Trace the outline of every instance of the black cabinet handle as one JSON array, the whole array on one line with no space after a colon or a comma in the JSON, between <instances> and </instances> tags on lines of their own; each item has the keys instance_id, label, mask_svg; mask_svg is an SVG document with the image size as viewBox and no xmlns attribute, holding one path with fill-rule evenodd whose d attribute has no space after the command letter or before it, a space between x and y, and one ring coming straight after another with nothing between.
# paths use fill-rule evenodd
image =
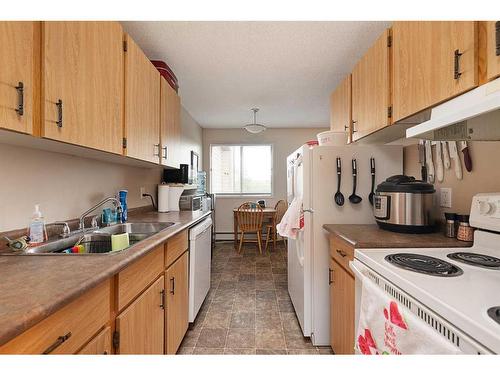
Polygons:
<instances>
[{"instance_id":1,"label":"black cabinet handle","mask_svg":"<svg viewBox=\"0 0 500 375\"><path fill-rule=\"evenodd\" d=\"M163 309L165 309L165 289L162 289L160 293L161 300L160 304L160 308Z\"/></svg>"},{"instance_id":2,"label":"black cabinet handle","mask_svg":"<svg viewBox=\"0 0 500 375\"><path fill-rule=\"evenodd\" d=\"M496 21L495 24L495 52L496 56L500 56L500 21Z\"/></svg>"},{"instance_id":3,"label":"black cabinet handle","mask_svg":"<svg viewBox=\"0 0 500 375\"><path fill-rule=\"evenodd\" d=\"M330 285L334 283L334 273L333 269L329 268L328 282L329 284Z\"/></svg>"},{"instance_id":4,"label":"black cabinet handle","mask_svg":"<svg viewBox=\"0 0 500 375\"><path fill-rule=\"evenodd\" d=\"M171 285L170 294L175 295L175 277L173 277L170 279Z\"/></svg>"},{"instance_id":5,"label":"black cabinet handle","mask_svg":"<svg viewBox=\"0 0 500 375\"><path fill-rule=\"evenodd\" d=\"M58 128L62 128L63 126L63 104L61 99L59 99L56 103L58 114L56 123Z\"/></svg>"},{"instance_id":6,"label":"black cabinet handle","mask_svg":"<svg viewBox=\"0 0 500 375\"><path fill-rule=\"evenodd\" d=\"M54 343L47 348L43 353L44 354L49 354L66 341L71 337L72 333L70 332L69 332L62 336L59 336Z\"/></svg>"},{"instance_id":7,"label":"black cabinet handle","mask_svg":"<svg viewBox=\"0 0 500 375\"><path fill-rule=\"evenodd\" d=\"M24 86L23 82L18 82L18 86L15 87L16 91L17 89L18 97L18 106L15 110L19 116L23 116L24 112Z\"/></svg>"},{"instance_id":8,"label":"black cabinet handle","mask_svg":"<svg viewBox=\"0 0 500 375\"><path fill-rule=\"evenodd\" d=\"M460 71L460 58L462 55L458 49L457 48L454 52L454 79L457 80L459 79L462 74Z\"/></svg>"},{"instance_id":9,"label":"black cabinet handle","mask_svg":"<svg viewBox=\"0 0 500 375\"><path fill-rule=\"evenodd\" d=\"M340 256L345 257L346 257L347 253L339 249L336 250L336 251Z\"/></svg>"}]
</instances>

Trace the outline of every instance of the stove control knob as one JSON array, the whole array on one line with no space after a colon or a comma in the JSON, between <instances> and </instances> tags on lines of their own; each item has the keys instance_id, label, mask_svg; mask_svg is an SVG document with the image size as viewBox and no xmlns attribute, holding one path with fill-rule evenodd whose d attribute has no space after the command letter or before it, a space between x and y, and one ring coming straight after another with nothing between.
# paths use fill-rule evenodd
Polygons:
<instances>
[{"instance_id":1,"label":"stove control knob","mask_svg":"<svg viewBox=\"0 0 500 375\"><path fill-rule=\"evenodd\" d=\"M491 214L494 210L494 205L487 201L479 201L479 211L481 215L486 215Z\"/></svg>"}]
</instances>

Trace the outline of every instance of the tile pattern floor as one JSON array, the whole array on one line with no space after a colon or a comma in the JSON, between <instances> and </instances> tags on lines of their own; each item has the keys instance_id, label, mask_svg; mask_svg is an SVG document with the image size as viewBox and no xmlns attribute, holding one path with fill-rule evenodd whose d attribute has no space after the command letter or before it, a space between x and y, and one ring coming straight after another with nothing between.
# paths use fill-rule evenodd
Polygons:
<instances>
[{"instance_id":1,"label":"tile pattern floor","mask_svg":"<svg viewBox=\"0 0 500 375\"><path fill-rule=\"evenodd\" d=\"M304 338L297 320L287 289L287 268L286 249L282 244L263 255L259 254L254 243L245 245L241 254L236 253L232 242L220 242L216 244L212 260L211 289L195 321L189 328L177 354L332 354L330 347L314 347L309 339Z\"/></svg>"}]
</instances>

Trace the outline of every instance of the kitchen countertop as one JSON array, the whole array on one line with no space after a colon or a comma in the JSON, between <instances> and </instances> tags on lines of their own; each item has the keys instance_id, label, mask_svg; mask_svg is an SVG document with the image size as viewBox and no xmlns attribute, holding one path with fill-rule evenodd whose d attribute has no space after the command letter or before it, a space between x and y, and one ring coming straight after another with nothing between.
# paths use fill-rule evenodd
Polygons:
<instances>
[{"instance_id":1,"label":"kitchen countertop","mask_svg":"<svg viewBox=\"0 0 500 375\"><path fill-rule=\"evenodd\" d=\"M326 224L322 227L332 234L337 235L349 243L356 248L408 248L459 247L469 247L473 244L446 237L440 232L425 234L412 234L398 233L380 229L377 224Z\"/></svg>"},{"instance_id":2,"label":"kitchen countertop","mask_svg":"<svg viewBox=\"0 0 500 375\"><path fill-rule=\"evenodd\" d=\"M174 222L179 223L155 234L123 251L115 253L98 255L64 255L60 254L24 255L8 255L0 256L0 346L23 332L77 298L100 283L116 274L133 262L146 254L175 234L191 226L198 221L209 215L211 211L186 211L163 213L152 211L143 211L139 212L129 212L129 222Z\"/></svg>"}]
</instances>

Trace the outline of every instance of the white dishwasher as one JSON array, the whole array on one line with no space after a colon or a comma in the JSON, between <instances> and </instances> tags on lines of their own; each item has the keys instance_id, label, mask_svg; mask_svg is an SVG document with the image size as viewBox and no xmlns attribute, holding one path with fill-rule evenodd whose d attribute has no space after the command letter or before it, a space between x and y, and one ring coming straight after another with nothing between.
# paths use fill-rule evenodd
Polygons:
<instances>
[{"instance_id":1,"label":"white dishwasher","mask_svg":"<svg viewBox=\"0 0 500 375\"><path fill-rule=\"evenodd\" d=\"M211 278L211 233L212 221L209 216L208 218L189 229L189 308L189 322L194 322L199 310L207 295L210 288Z\"/></svg>"}]
</instances>

